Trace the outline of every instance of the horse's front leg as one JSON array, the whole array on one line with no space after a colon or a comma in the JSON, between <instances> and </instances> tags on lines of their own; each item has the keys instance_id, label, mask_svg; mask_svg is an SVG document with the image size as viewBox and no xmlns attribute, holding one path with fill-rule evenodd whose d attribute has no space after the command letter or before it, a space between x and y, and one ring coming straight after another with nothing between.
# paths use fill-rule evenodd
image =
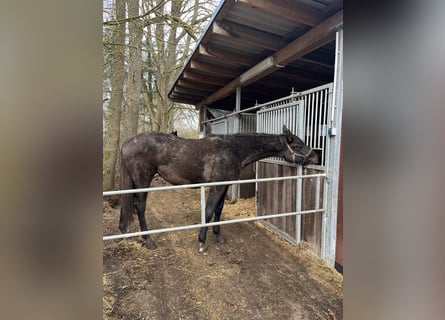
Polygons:
<instances>
[{"instance_id":1,"label":"horse's front leg","mask_svg":"<svg viewBox=\"0 0 445 320\"><path fill-rule=\"evenodd\" d=\"M224 205L225 201L225 197L227 193L228 187L229 186L223 186L225 189L219 201L215 210L215 216L214 220L215 222L219 222ZM217 226L213 226L213 232L216 237L216 241L219 243L224 243L225 241L224 237L221 234L219 225L215 225Z\"/></svg>"},{"instance_id":2,"label":"horse's front leg","mask_svg":"<svg viewBox=\"0 0 445 320\"><path fill-rule=\"evenodd\" d=\"M205 222L207 223L211 221L213 214L216 210L220 202L221 197L224 196L227 190L227 187L222 187L211 187L209 193L206 204L205 213ZM198 237L199 243L199 252L204 252L206 248L205 244L208 227L201 227Z\"/></svg>"}]
</instances>

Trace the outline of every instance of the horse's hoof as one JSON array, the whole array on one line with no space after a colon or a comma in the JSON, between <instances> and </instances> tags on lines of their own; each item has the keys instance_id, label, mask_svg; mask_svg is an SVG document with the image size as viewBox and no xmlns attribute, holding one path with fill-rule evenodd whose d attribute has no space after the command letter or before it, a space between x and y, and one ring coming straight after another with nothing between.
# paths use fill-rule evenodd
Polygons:
<instances>
[{"instance_id":1,"label":"horse's hoof","mask_svg":"<svg viewBox=\"0 0 445 320\"><path fill-rule=\"evenodd\" d=\"M216 235L216 241L217 243L221 243L222 244L226 242L225 238L221 235L219 234L220 235Z\"/></svg>"},{"instance_id":2,"label":"horse's hoof","mask_svg":"<svg viewBox=\"0 0 445 320\"><path fill-rule=\"evenodd\" d=\"M153 250L157 248L157 245L152 241L148 241L147 239L146 243L146 247L149 249Z\"/></svg>"},{"instance_id":3,"label":"horse's hoof","mask_svg":"<svg viewBox=\"0 0 445 320\"><path fill-rule=\"evenodd\" d=\"M199 244L199 253L205 253L207 248L206 247L205 243L201 242Z\"/></svg>"}]
</instances>

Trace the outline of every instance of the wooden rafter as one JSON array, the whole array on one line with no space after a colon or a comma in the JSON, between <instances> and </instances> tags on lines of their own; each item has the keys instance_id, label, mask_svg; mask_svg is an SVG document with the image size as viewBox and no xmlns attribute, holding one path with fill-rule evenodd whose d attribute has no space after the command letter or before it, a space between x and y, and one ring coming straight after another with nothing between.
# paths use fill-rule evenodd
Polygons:
<instances>
[{"instance_id":1,"label":"wooden rafter","mask_svg":"<svg viewBox=\"0 0 445 320\"><path fill-rule=\"evenodd\" d=\"M186 79L180 79L179 81L178 79L177 85L187 88L191 89L198 88L205 91L210 91L212 92L220 88L221 87L216 85L210 84L208 84L195 81Z\"/></svg>"},{"instance_id":2,"label":"wooden rafter","mask_svg":"<svg viewBox=\"0 0 445 320\"><path fill-rule=\"evenodd\" d=\"M313 26L317 25L322 19L322 13L306 5L297 3L293 1L283 0L238 0L238 3L263 10L263 11L272 13L285 19L293 22Z\"/></svg>"},{"instance_id":3,"label":"wooden rafter","mask_svg":"<svg viewBox=\"0 0 445 320\"><path fill-rule=\"evenodd\" d=\"M176 92L180 94L191 95L195 96L204 97L208 96L209 92L207 91L199 90L195 88L193 89L188 88L177 85L174 90L174 92Z\"/></svg>"},{"instance_id":4,"label":"wooden rafter","mask_svg":"<svg viewBox=\"0 0 445 320\"><path fill-rule=\"evenodd\" d=\"M233 77L237 77L242 72L232 69L231 69L224 67L215 65L208 63L201 62L194 60L192 60L190 64L190 69L200 72L217 76L219 75Z\"/></svg>"},{"instance_id":5,"label":"wooden rafter","mask_svg":"<svg viewBox=\"0 0 445 320\"><path fill-rule=\"evenodd\" d=\"M285 45L285 42L280 38L276 36L264 34L263 32L239 25L236 25L232 23L221 23L215 22L213 25L212 32L214 35L218 35L224 37L233 41L240 42L260 48L265 49L276 51L277 50Z\"/></svg>"},{"instance_id":6,"label":"wooden rafter","mask_svg":"<svg viewBox=\"0 0 445 320\"><path fill-rule=\"evenodd\" d=\"M222 86L226 85L229 81L227 78L224 78L206 75L191 71L185 71L184 74L184 79L188 79L191 80L205 83L214 84Z\"/></svg>"},{"instance_id":7,"label":"wooden rafter","mask_svg":"<svg viewBox=\"0 0 445 320\"><path fill-rule=\"evenodd\" d=\"M240 65L245 66L250 66L257 62L257 61L247 56L237 53L230 52L219 48L215 48L211 46L206 46L201 44L199 47L199 55L209 57L217 60L221 60Z\"/></svg>"}]
</instances>

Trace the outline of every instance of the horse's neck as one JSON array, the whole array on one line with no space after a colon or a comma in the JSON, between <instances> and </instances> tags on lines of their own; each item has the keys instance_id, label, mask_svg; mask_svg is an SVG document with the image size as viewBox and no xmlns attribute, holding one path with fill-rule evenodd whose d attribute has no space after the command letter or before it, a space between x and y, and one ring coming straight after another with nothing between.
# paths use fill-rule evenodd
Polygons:
<instances>
[{"instance_id":1,"label":"horse's neck","mask_svg":"<svg viewBox=\"0 0 445 320\"><path fill-rule=\"evenodd\" d=\"M283 146L278 135L263 134L265 135L246 136L239 139L242 144L238 146L242 161L242 168L256 161L269 157L273 156L277 156L283 151Z\"/></svg>"}]
</instances>

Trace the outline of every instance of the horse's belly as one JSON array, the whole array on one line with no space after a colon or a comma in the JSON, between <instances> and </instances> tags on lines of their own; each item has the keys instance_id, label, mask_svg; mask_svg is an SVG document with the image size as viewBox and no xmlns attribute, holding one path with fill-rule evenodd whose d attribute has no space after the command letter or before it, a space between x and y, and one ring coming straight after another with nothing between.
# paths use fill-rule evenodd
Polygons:
<instances>
[{"instance_id":1,"label":"horse's belly","mask_svg":"<svg viewBox=\"0 0 445 320\"><path fill-rule=\"evenodd\" d=\"M176 185L187 184L202 183L216 181L220 181L235 180L239 178L239 170L237 170L228 166L223 166L207 163L201 165L198 163L193 164L191 163L185 166L179 165L175 166L167 165L158 167L158 174L168 182Z\"/></svg>"},{"instance_id":2,"label":"horse's belly","mask_svg":"<svg viewBox=\"0 0 445 320\"><path fill-rule=\"evenodd\" d=\"M202 175L201 169L200 171L190 169L186 170L173 170L168 167L159 167L158 170L159 175L165 180L171 184L176 185L188 184L208 182Z\"/></svg>"}]
</instances>

